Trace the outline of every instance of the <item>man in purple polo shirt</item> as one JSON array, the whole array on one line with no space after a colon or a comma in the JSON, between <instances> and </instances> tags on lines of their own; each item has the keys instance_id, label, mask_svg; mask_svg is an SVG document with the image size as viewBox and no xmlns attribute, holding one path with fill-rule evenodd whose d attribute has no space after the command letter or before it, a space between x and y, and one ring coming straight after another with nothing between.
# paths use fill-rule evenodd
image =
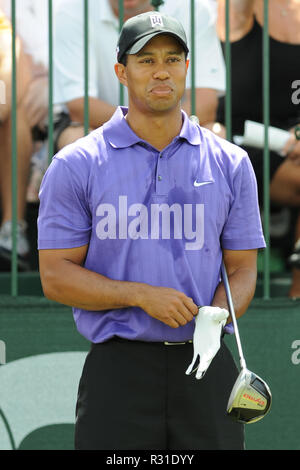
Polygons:
<instances>
[{"instance_id":1,"label":"man in purple polo shirt","mask_svg":"<svg viewBox=\"0 0 300 470\"><path fill-rule=\"evenodd\" d=\"M188 63L188 50L184 29L174 18L151 12L130 19L124 25L119 38L115 71L121 83L128 88L129 107L117 109L111 120L89 135L66 147L54 157L41 185L38 225L41 280L45 295L50 299L72 306L78 331L92 343L80 381L76 413L75 449L243 449L244 445L243 427L225 416L226 405L238 372L231 355L223 342L202 380L184 373L193 356L192 342L199 305L212 307L212 312L228 308L220 273L222 257L227 268L237 315L241 316L246 311L255 291L257 249L265 246L257 202L256 180L247 155L244 151L190 121L181 108Z\"/></svg>"}]
</instances>

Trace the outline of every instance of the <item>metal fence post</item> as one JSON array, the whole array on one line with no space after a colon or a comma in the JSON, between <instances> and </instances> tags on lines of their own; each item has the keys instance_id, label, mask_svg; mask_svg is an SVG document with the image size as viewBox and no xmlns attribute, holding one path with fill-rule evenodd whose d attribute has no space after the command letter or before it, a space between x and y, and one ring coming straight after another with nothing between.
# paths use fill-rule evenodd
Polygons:
<instances>
[{"instance_id":1,"label":"metal fence post","mask_svg":"<svg viewBox=\"0 0 300 470\"><path fill-rule=\"evenodd\" d=\"M269 85L270 87L269 61L270 57L269 50L269 4L268 0L264 0L264 15L263 38L263 111L265 131L264 135L265 139L264 143L263 166L264 176L263 211L264 234L267 247L264 252L264 282L263 286L264 296L266 300L270 298L270 233L269 229L270 219L270 166L269 139L270 108Z\"/></svg>"},{"instance_id":2,"label":"metal fence post","mask_svg":"<svg viewBox=\"0 0 300 470\"><path fill-rule=\"evenodd\" d=\"M48 0L48 82L49 86L48 95L48 161L50 165L52 159L54 151L53 140L53 4L52 0Z\"/></svg>"},{"instance_id":3,"label":"metal fence post","mask_svg":"<svg viewBox=\"0 0 300 470\"><path fill-rule=\"evenodd\" d=\"M86 136L89 131L89 0L84 0L84 132Z\"/></svg>"},{"instance_id":4,"label":"metal fence post","mask_svg":"<svg viewBox=\"0 0 300 470\"><path fill-rule=\"evenodd\" d=\"M195 85L195 72L196 74L195 65L195 0L191 0L190 3L190 10L191 32L191 39L190 37L191 45L191 115L196 115L196 106Z\"/></svg>"},{"instance_id":5,"label":"metal fence post","mask_svg":"<svg viewBox=\"0 0 300 470\"><path fill-rule=\"evenodd\" d=\"M11 163L12 203L12 249L11 272L11 295L14 297L18 295L18 277L17 254L17 190L18 192L17 183L18 152L17 139L17 74L16 51L16 0L11 0L11 11L12 33L12 96L11 100L12 114L12 127L11 131L12 145Z\"/></svg>"},{"instance_id":6,"label":"metal fence post","mask_svg":"<svg viewBox=\"0 0 300 470\"><path fill-rule=\"evenodd\" d=\"M232 106L231 83L231 54L230 31L230 0L226 0L225 11L225 30L226 32L225 37L225 53L226 75L226 84L225 107L225 116L226 136L227 140L232 141Z\"/></svg>"},{"instance_id":7,"label":"metal fence post","mask_svg":"<svg viewBox=\"0 0 300 470\"><path fill-rule=\"evenodd\" d=\"M121 31L124 21L124 0L119 0L119 32ZM122 107L124 104L124 87L120 82L119 89L119 103Z\"/></svg>"}]
</instances>

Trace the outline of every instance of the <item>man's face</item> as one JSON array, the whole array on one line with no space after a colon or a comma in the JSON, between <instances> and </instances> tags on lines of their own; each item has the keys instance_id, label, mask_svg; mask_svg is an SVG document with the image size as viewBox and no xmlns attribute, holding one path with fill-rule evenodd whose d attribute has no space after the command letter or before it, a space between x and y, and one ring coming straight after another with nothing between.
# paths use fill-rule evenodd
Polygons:
<instances>
[{"instance_id":1,"label":"man's face","mask_svg":"<svg viewBox=\"0 0 300 470\"><path fill-rule=\"evenodd\" d=\"M159 35L149 41L146 45L139 53L127 56L127 66L120 66L123 71L124 83L128 88L129 100L130 107L136 107L143 112L161 112L168 111L178 106L185 90L185 85L187 70L187 64L182 46L176 39L169 35Z\"/></svg>"},{"instance_id":2,"label":"man's face","mask_svg":"<svg viewBox=\"0 0 300 470\"><path fill-rule=\"evenodd\" d=\"M150 0L124 0L124 14L125 18L128 18L152 9ZM112 8L116 15L118 16L119 12L119 0L109 0Z\"/></svg>"}]
</instances>

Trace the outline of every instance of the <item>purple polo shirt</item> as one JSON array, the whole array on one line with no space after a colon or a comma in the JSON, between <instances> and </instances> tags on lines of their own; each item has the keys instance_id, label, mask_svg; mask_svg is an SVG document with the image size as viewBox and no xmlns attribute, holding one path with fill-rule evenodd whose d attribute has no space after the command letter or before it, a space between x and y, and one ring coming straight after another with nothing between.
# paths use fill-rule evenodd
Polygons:
<instances>
[{"instance_id":1,"label":"purple polo shirt","mask_svg":"<svg viewBox=\"0 0 300 470\"><path fill-rule=\"evenodd\" d=\"M197 305L210 305L219 282L222 256L221 248L232 250L265 248L258 205L256 179L247 154L240 148L216 136L211 132L192 123L184 112L181 132L161 153L132 131L124 117L128 109L119 107L109 121L89 135L62 149L53 159L43 179L40 191L40 205L38 221L38 249L63 249L89 245L84 267L112 279L140 282L177 289L192 298ZM73 312L78 331L91 342L103 342L116 335L133 340L156 341L183 341L193 339L194 322L174 329L151 317L140 308L129 308L104 311L90 311L74 308Z\"/></svg>"}]
</instances>

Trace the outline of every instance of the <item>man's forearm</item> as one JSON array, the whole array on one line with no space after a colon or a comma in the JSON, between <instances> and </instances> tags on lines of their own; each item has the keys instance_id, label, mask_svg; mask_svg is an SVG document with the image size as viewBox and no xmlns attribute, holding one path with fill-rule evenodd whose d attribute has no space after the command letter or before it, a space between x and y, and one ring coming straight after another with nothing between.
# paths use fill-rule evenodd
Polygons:
<instances>
[{"instance_id":1,"label":"man's forearm","mask_svg":"<svg viewBox=\"0 0 300 470\"><path fill-rule=\"evenodd\" d=\"M142 292L145 288L145 285L138 283L112 280L102 275L87 269L70 261L65 260L61 265L60 269L55 272L48 271L41 276L45 296L51 300L70 306L87 310L93 310L97 311L138 306Z\"/></svg>"},{"instance_id":2,"label":"man's forearm","mask_svg":"<svg viewBox=\"0 0 300 470\"><path fill-rule=\"evenodd\" d=\"M237 318L242 316L246 311L253 298L255 292L257 276L253 270L246 268L237 269L233 274L228 276L232 298L236 316ZM224 284L221 282L217 288L212 302L212 306L217 306L229 310ZM227 321L230 322L231 318Z\"/></svg>"},{"instance_id":3,"label":"man's forearm","mask_svg":"<svg viewBox=\"0 0 300 470\"><path fill-rule=\"evenodd\" d=\"M45 296L51 300L67 305L85 310L102 311L120 309L130 307L138 307L152 317L173 328L181 326L192 320L199 310L191 298L181 292L171 288L154 286L144 283L113 280L84 268L80 265L66 259L60 261L51 271L41 257L41 279Z\"/></svg>"}]
</instances>

